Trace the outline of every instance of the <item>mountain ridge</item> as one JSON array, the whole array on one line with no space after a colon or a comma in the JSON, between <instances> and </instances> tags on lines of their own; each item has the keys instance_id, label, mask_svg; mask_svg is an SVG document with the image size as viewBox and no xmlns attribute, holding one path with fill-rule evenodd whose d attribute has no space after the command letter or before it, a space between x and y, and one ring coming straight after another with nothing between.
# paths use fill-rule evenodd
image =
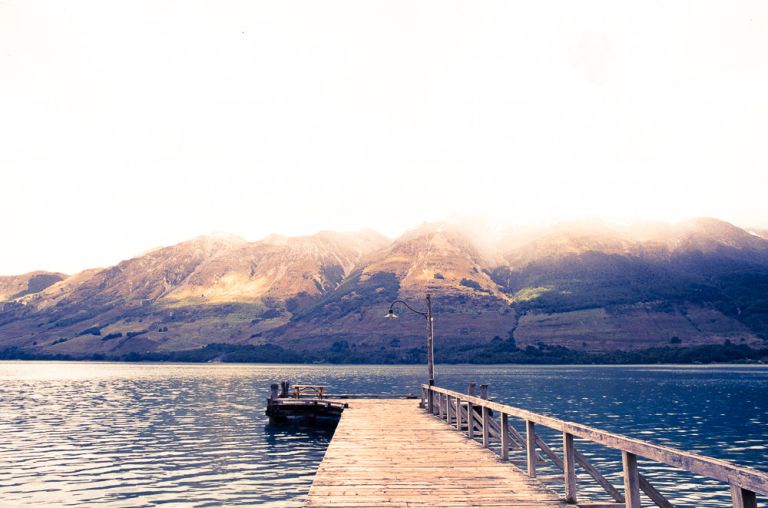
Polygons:
<instances>
[{"instance_id":1,"label":"mountain ridge","mask_svg":"<svg viewBox=\"0 0 768 508\"><path fill-rule=\"evenodd\" d=\"M338 356L360 355L397 361L415 358L424 353L422 318L406 313L395 324L381 319L392 300L404 297L418 305L427 292L433 295L439 349L470 355L474 348L500 347L509 350L561 347L588 353L663 347L704 346L731 343L764 348L768 330L768 240L721 220L704 218L673 224L643 224L633 228L602 223L564 223L542 228L507 231L491 236L481 227L453 222L425 223L391 240L371 230L348 233L325 231L301 237L269 236L253 243L229 234L204 235L172 246L160 247L107 268L86 270L70 276L41 272L0 278L0 348L17 348L31 353L118 356L128 354L192 350L216 343L258 346L274 345L307 356L326 351Z\"/></svg>"}]
</instances>

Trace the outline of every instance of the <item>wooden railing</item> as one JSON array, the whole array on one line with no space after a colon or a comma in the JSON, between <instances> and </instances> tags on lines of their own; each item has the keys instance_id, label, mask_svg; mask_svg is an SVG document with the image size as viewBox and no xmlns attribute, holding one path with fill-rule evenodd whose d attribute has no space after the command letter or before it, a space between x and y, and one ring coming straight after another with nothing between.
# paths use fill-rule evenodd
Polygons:
<instances>
[{"instance_id":1,"label":"wooden railing","mask_svg":"<svg viewBox=\"0 0 768 508\"><path fill-rule=\"evenodd\" d=\"M592 506L640 508L640 492L645 493L656 505L665 508L674 506L638 471L638 456L729 484L734 508L757 508L756 494L768 495L768 474L746 467L740 467L728 462L650 443L644 441L543 415L487 400L487 385L481 385L480 397L474 394L474 384L470 384L467 394L422 384L422 402L427 411L441 418L458 431L467 433L470 439L479 439L484 447L490 447L492 438L498 441L502 460L509 460L511 450L525 450L526 461L521 465L527 466L527 474L532 477L537 476L537 466L546 458L561 471L566 503L577 503L576 468L577 464L598 483L614 501ZM622 452L624 493L620 492L574 446L574 436ZM551 449L536 431L538 425L562 432L562 458ZM525 435L517 431L509 418L517 418L524 422ZM499 415L498 422L493 412Z\"/></svg>"}]
</instances>

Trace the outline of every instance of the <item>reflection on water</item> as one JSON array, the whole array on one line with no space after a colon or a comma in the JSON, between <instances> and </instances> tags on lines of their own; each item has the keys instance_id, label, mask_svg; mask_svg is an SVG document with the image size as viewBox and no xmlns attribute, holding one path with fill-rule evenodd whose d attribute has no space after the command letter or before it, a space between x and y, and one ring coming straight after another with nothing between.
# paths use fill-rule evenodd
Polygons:
<instances>
[{"instance_id":1,"label":"reflection on water","mask_svg":"<svg viewBox=\"0 0 768 508\"><path fill-rule=\"evenodd\" d=\"M327 384L336 392L415 393L426 369L420 366L135 365L131 364L0 362L0 504L11 506L26 504L148 506L177 502L195 506L250 504L300 506L333 432L328 430L268 426L263 403L271 383L282 379ZM446 366L439 368L438 385L463 391L468 381L491 383L491 393L503 402L606 429L768 470L768 369L759 367L596 367ZM727 488L717 482L708 482L661 465L641 462L641 471L678 504L692 506L719 506L727 503ZM620 487L620 456L608 450L577 441L577 446ZM580 492L600 492L585 481L579 484ZM557 444L560 438L553 434L548 442Z\"/></svg>"}]
</instances>

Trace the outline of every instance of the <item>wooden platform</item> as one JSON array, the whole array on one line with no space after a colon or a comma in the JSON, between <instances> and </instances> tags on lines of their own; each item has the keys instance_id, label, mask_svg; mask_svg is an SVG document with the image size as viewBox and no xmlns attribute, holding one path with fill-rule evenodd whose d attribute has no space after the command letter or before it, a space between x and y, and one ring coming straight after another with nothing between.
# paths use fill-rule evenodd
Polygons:
<instances>
[{"instance_id":1,"label":"wooden platform","mask_svg":"<svg viewBox=\"0 0 768 508\"><path fill-rule=\"evenodd\" d=\"M512 464L501 462L494 453L451 429L444 423L419 408L416 400L372 400L360 399L349 401L311 487L306 505L313 507L325 506L344 507L436 506L447 507L478 506L500 506L525 508L566 506L559 496Z\"/></svg>"}]
</instances>

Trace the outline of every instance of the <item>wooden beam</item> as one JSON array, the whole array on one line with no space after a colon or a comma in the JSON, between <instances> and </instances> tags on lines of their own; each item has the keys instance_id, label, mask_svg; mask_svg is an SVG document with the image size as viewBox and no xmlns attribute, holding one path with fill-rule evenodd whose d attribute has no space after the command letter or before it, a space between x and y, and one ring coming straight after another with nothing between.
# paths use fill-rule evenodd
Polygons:
<instances>
[{"instance_id":1,"label":"wooden beam","mask_svg":"<svg viewBox=\"0 0 768 508\"><path fill-rule=\"evenodd\" d=\"M576 503L576 486L575 463L575 451L573 435L564 432L563 437L564 486L565 492L565 499L567 503Z\"/></svg>"},{"instance_id":2,"label":"wooden beam","mask_svg":"<svg viewBox=\"0 0 768 508\"><path fill-rule=\"evenodd\" d=\"M638 476L640 489L658 506L662 508L673 508L673 505L654 487L650 483L644 476L639 474Z\"/></svg>"},{"instance_id":3,"label":"wooden beam","mask_svg":"<svg viewBox=\"0 0 768 508\"><path fill-rule=\"evenodd\" d=\"M474 410L472 402L467 402L467 420L468 424L467 435L469 439L474 439Z\"/></svg>"},{"instance_id":4,"label":"wooden beam","mask_svg":"<svg viewBox=\"0 0 768 508\"><path fill-rule=\"evenodd\" d=\"M461 399L457 397L456 400L456 430L461 433L463 420L462 413L463 413L462 408Z\"/></svg>"},{"instance_id":5,"label":"wooden beam","mask_svg":"<svg viewBox=\"0 0 768 508\"><path fill-rule=\"evenodd\" d=\"M735 485L731 484L730 489L734 508L757 508L756 493L748 490L747 490Z\"/></svg>"},{"instance_id":6,"label":"wooden beam","mask_svg":"<svg viewBox=\"0 0 768 508\"><path fill-rule=\"evenodd\" d=\"M509 458L510 440L511 442L509 428L508 415L502 412L501 417L501 459L507 462Z\"/></svg>"},{"instance_id":7,"label":"wooden beam","mask_svg":"<svg viewBox=\"0 0 768 508\"><path fill-rule=\"evenodd\" d=\"M490 444L490 410L486 407L482 407L482 443L483 447L488 448Z\"/></svg>"},{"instance_id":8,"label":"wooden beam","mask_svg":"<svg viewBox=\"0 0 768 508\"><path fill-rule=\"evenodd\" d=\"M605 491L618 503L625 503L625 498L586 458L576 449L575 454L576 462L594 479L598 482Z\"/></svg>"},{"instance_id":9,"label":"wooden beam","mask_svg":"<svg viewBox=\"0 0 768 508\"><path fill-rule=\"evenodd\" d=\"M625 495L626 500L625 503L626 508L641 508L640 500L639 477L637 462L637 455L624 451L623 450L622 455Z\"/></svg>"},{"instance_id":10,"label":"wooden beam","mask_svg":"<svg viewBox=\"0 0 768 508\"><path fill-rule=\"evenodd\" d=\"M536 477L536 444L535 423L530 420L526 420L526 433L527 465L528 463L527 471L529 477Z\"/></svg>"}]
</instances>

